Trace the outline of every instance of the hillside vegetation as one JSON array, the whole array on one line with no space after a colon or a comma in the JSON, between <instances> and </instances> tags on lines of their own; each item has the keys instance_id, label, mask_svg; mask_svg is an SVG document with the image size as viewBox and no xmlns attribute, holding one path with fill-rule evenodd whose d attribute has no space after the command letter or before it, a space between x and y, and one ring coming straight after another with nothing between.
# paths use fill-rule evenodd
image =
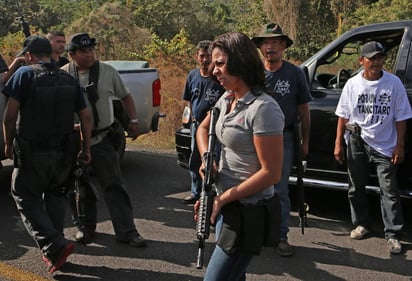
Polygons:
<instances>
[{"instance_id":1,"label":"hillside vegetation","mask_svg":"<svg viewBox=\"0 0 412 281\"><path fill-rule=\"evenodd\" d=\"M212 39L219 34L230 31L239 31L251 36L255 35L263 24L273 21L281 25L283 29L295 42L286 53L287 59L294 61L303 61L333 39L349 29L363 24L412 18L412 2L407 0L229 0L126 0L121 1L87 0L0 0L0 54L10 63L21 46L24 38L19 21L23 17L28 24L31 34L44 34L51 30L63 30L67 36L79 32L87 32L98 40L97 55L100 60L148 60L151 66L159 69L162 86L162 102L161 111L168 116L160 121L160 131L140 137L135 144L156 148L174 149L174 132L180 125L180 119L184 104L181 97L186 75L190 69L196 67L194 56L194 47L199 40Z\"/></svg>"}]
</instances>

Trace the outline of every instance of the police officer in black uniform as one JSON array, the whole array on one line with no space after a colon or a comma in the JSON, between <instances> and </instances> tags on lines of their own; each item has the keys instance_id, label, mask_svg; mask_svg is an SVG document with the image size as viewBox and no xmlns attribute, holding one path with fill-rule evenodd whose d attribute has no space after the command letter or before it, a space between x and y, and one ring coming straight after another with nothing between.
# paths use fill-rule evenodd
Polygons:
<instances>
[{"instance_id":1,"label":"police officer in black uniform","mask_svg":"<svg viewBox=\"0 0 412 281\"><path fill-rule=\"evenodd\" d=\"M48 267L48 271L52 273L61 267L74 248L74 243L64 238L63 229L65 198L62 187L68 179L73 170L73 163L78 159L86 163L90 162L91 115L88 109L79 85L77 81L67 73L57 68L55 64L50 62L51 48L50 42L43 36L29 36L24 42L23 48L18 56L25 55L26 65L19 68L9 80L2 91L8 98L3 122L6 158L14 159L15 166L12 179L12 194L25 226L29 233L34 239L42 252L42 258ZM74 129L74 116L76 112L81 122L81 130L82 144L80 149L79 135Z\"/></svg>"}]
</instances>

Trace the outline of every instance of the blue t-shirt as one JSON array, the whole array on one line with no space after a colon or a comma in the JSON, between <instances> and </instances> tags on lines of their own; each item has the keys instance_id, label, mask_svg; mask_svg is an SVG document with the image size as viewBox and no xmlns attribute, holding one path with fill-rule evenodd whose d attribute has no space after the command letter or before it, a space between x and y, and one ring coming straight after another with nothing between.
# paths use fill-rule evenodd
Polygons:
<instances>
[{"instance_id":1,"label":"blue t-shirt","mask_svg":"<svg viewBox=\"0 0 412 281\"><path fill-rule=\"evenodd\" d=\"M285 116L285 130L293 128L293 125L297 119L298 113L298 105L305 104L312 100L307 82L306 81L303 71L295 65L286 61L283 61L282 67L278 70L274 72L269 71L265 71L265 84L267 92L278 102Z\"/></svg>"},{"instance_id":2,"label":"blue t-shirt","mask_svg":"<svg viewBox=\"0 0 412 281\"><path fill-rule=\"evenodd\" d=\"M223 87L215 81L209 77L203 77L200 73L200 69L195 69L190 71L187 78L183 94L183 99L190 102L192 110L192 115L197 121L201 122L205 117L207 113L210 109L224 92L225 91Z\"/></svg>"}]
</instances>

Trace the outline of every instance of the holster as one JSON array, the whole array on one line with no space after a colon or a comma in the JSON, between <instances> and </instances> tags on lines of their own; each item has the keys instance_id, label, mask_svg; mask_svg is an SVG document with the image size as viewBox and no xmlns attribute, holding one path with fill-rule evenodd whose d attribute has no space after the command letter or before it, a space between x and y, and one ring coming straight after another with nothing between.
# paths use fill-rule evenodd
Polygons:
<instances>
[{"instance_id":1,"label":"holster","mask_svg":"<svg viewBox=\"0 0 412 281\"><path fill-rule=\"evenodd\" d=\"M125 135L124 130L121 124L117 121L115 121L110 127L107 134L111 141L115 150L117 151L120 147L124 137L125 137Z\"/></svg>"},{"instance_id":2,"label":"holster","mask_svg":"<svg viewBox=\"0 0 412 281\"><path fill-rule=\"evenodd\" d=\"M222 228L217 243L228 255L235 253L235 251L239 249L239 245L238 240L239 242L242 227L241 214L242 209L242 205L237 201L231 203L224 206L221 211L223 218Z\"/></svg>"},{"instance_id":3,"label":"holster","mask_svg":"<svg viewBox=\"0 0 412 281\"><path fill-rule=\"evenodd\" d=\"M345 129L350 132L350 134L357 136L360 136L361 134L361 127L359 125L355 124L346 123L345 125Z\"/></svg>"},{"instance_id":4,"label":"holster","mask_svg":"<svg viewBox=\"0 0 412 281\"><path fill-rule=\"evenodd\" d=\"M228 254L232 254L238 250L241 252L258 255L263 246L276 246L280 240L280 202L277 193L272 198L260 201L256 204L252 205L243 205L238 202L231 203L222 208L223 222L222 229L217 244Z\"/></svg>"},{"instance_id":5,"label":"holster","mask_svg":"<svg viewBox=\"0 0 412 281\"><path fill-rule=\"evenodd\" d=\"M31 148L28 142L24 140L21 136L17 134L14 139L13 141L13 145L14 157L13 164L15 168L26 168L30 167L31 152Z\"/></svg>"},{"instance_id":6,"label":"holster","mask_svg":"<svg viewBox=\"0 0 412 281\"><path fill-rule=\"evenodd\" d=\"M345 124L345 128L350 134L350 138L352 138L357 141L356 142L357 146L360 147L363 145L363 140L361 136L361 128L360 126L356 124L351 124L347 123Z\"/></svg>"}]
</instances>

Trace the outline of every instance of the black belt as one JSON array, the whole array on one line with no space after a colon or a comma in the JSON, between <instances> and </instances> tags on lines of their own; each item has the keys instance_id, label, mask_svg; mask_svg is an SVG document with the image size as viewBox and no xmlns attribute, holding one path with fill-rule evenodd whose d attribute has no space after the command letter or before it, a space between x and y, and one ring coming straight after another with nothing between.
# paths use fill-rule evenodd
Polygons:
<instances>
[{"instance_id":1,"label":"black belt","mask_svg":"<svg viewBox=\"0 0 412 281\"><path fill-rule=\"evenodd\" d=\"M108 132L111 130L112 125L109 126L101 129L93 130L92 129L92 133L91 136L94 137L101 134Z\"/></svg>"}]
</instances>

